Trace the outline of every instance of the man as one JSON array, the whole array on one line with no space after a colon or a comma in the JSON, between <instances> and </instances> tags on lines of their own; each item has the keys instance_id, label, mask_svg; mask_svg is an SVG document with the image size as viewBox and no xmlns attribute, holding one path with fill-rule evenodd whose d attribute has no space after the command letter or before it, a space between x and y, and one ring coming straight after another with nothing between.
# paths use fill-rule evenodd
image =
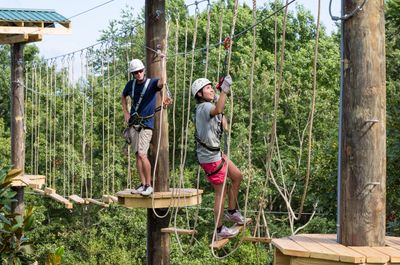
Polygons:
<instances>
[{"instance_id":1,"label":"man","mask_svg":"<svg viewBox=\"0 0 400 265\"><path fill-rule=\"evenodd\" d=\"M124 120L129 124L129 137L131 144L133 153L135 153L137 170L140 178L141 183L132 193L140 194L144 196L147 196L153 193L153 188L151 185L151 165L147 155L154 128L154 116L156 108L156 93L161 90L164 84L163 78L158 79L158 78L151 79L145 77L145 67L142 61L138 59L133 59L129 65L129 72L134 78L127 83L122 93L122 107L124 115ZM131 103L132 101L130 112L128 111L127 96L131 97ZM161 54L161 64L164 60L164 56Z\"/></svg>"}]
</instances>

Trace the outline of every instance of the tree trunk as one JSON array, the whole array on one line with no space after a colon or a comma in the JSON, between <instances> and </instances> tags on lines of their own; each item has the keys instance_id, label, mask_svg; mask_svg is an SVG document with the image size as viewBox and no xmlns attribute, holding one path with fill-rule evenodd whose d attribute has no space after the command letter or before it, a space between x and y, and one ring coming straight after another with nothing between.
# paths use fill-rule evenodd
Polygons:
<instances>
[{"instance_id":1,"label":"tree trunk","mask_svg":"<svg viewBox=\"0 0 400 265\"><path fill-rule=\"evenodd\" d=\"M25 159L25 148L24 125L25 120L24 111L24 96L23 54L24 44L18 43L12 45L11 54L11 163L14 168L18 168L23 170L22 174L24 173ZM24 187L13 187L13 190L17 192L15 199L17 200L11 204L11 212L23 215L24 211Z\"/></svg>"}]
</instances>

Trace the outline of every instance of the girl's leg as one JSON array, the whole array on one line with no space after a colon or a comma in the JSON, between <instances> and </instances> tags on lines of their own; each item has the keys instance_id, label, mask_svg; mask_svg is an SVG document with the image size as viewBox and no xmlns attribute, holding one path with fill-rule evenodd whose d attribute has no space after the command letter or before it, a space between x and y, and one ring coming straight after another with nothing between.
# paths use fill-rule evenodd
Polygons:
<instances>
[{"instance_id":1,"label":"girl's leg","mask_svg":"<svg viewBox=\"0 0 400 265\"><path fill-rule=\"evenodd\" d=\"M242 181L243 177L240 171L236 166L231 160L227 160L228 166L228 172L227 174L229 178L230 178L232 183L231 186L228 191L228 200L229 198L228 205L228 210L232 210L237 208L237 200L241 181Z\"/></svg>"},{"instance_id":2,"label":"girl's leg","mask_svg":"<svg viewBox=\"0 0 400 265\"><path fill-rule=\"evenodd\" d=\"M222 218L224 214L224 205L225 191L223 191L223 184L212 184L213 188L214 188L215 194L214 209L215 221L217 225L217 227L221 227L222 225ZM220 215L219 218L218 218L218 214Z\"/></svg>"}]
</instances>

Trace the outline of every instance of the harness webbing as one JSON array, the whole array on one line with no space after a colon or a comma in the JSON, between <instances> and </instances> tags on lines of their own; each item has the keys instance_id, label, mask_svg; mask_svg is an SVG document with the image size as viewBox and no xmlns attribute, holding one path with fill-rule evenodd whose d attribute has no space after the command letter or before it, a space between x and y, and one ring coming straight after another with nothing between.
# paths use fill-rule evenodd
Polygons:
<instances>
[{"instance_id":1,"label":"harness webbing","mask_svg":"<svg viewBox=\"0 0 400 265\"><path fill-rule=\"evenodd\" d=\"M143 89L140 95L140 97L135 107L135 113L137 112L144 96L145 92L146 92L151 79L147 78ZM132 105L133 107L134 95L135 88L136 82L136 78L133 82L132 87L132 92L131 96L132 100Z\"/></svg>"}]
</instances>

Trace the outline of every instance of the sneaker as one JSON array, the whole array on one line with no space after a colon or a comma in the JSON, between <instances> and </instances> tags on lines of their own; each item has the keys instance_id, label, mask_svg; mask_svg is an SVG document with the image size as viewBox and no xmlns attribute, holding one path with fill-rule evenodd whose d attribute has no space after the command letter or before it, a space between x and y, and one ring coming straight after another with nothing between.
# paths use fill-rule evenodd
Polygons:
<instances>
[{"instance_id":1,"label":"sneaker","mask_svg":"<svg viewBox=\"0 0 400 265\"><path fill-rule=\"evenodd\" d=\"M217 240L220 240L226 238L231 238L236 236L239 232L239 230L228 228L226 226L222 226L221 230L216 236Z\"/></svg>"},{"instance_id":2,"label":"sneaker","mask_svg":"<svg viewBox=\"0 0 400 265\"><path fill-rule=\"evenodd\" d=\"M237 223L239 225L243 225L245 223L245 219L244 218L240 212L236 210L235 213L231 214L229 212L225 213L224 218L224 220L229 221L231 221Z\"/></svg>"},{"instance_id":3,"label":"sneaker","mask_svg":"<svg viewBox=\"0 0 400 265\"><path fill-rule=\"evenodd\" d=\"M131 194L141 194L143 191L145 187L143 184L140 184L135 190L131 191Z\"/></svg>"},{"instance_id":4,"label":"sneaker","mask_svg":"<svg viewBox=\"0 0 400 265\"><path fill-rule=\"evenodd\" d=\"M148 196L153 193L153 188L150 186L148 186L146 185L141 193L141 195L146 196Z\"/></svg>"}]
</instances>

